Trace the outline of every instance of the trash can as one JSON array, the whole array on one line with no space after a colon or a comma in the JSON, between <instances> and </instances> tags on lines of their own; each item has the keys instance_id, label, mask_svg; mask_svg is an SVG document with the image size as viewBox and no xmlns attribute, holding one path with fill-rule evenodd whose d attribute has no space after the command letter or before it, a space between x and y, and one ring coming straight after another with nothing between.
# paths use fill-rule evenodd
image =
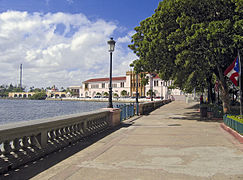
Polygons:
<instances>
[{"instance_id":1,"label":"trash can","mask_svg":"<svg viewBox=\"0 0 243 180\"><path fill-rule=\"evenodd\" d=\"M207 107L203 106L205 107L200 107L200 118L207 118Z\"/></svg>"}]
</instances>

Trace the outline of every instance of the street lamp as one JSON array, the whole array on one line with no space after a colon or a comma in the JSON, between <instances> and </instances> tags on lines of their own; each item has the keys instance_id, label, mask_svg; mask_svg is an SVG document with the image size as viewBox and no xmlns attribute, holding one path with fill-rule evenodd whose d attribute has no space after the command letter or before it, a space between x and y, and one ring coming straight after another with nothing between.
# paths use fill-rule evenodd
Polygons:
<instances>
[{"instance_id":1,"label":"street lamp","mask_svg":"<svg viewBox=\"0 0 243 180\"><path fill-rule=\"evenodd\" d=\"M115 43L117 43L113 40L112 36L108 42L107 42L109 46L110 58L110 77L109 92L109 101L108 108L113 108L112 99L112 52L114 51L115 47Z\"/></svg>"},{"instance_id":2,"label":"street lamp","mask_svg":"<svg viewBox=\"0 0 243 180\"><path fill-rule=\"evenodd\" d=\"M139 108L138 95L139 95L138 90L138 72L136 72L136 113L138 116L139 112Z\"/></svg>"}]
</instances>

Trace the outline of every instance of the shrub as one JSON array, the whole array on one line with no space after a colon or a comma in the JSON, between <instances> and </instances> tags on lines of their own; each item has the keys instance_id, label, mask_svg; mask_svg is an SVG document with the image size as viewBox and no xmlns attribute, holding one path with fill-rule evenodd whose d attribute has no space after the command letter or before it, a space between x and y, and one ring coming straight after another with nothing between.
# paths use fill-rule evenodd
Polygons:
<instances>
[{"instance_id":1,"label":"shrub","mask_svg":"<svg viewBox=\"0 0 243 180\"><path fill-rule=\"evenodd\" d=\"M31 100L42 100L46 99L47 96L45 92L41 92L37 93L30 97Z\"/></svg>"}]
</instances>

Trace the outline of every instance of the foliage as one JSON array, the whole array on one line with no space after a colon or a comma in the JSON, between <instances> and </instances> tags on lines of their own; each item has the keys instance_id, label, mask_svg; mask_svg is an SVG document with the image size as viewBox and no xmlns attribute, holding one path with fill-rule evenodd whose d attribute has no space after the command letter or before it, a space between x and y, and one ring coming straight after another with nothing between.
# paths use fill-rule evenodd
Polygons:
<instances>
[{"instance_id":1,"label":"foliage","mask_svg":"<svg viewBox=\"0 0 243 180\"><path fill-rule=\"evenodd\" d=\"M8 87L8 85L4 86L6 85L1 85L0 88L0 97L8 97L9 92L24 92L24 88L21 88L17 86L13 86L11 83Z\"/></svg>"},{"instance_id":2,"label":"foliage","mask_svg":"<svg viewBox=\"0 0 243 180\"><path fill-rule=\"evenodd\" d=\"M29 99L34 100L42 100L46 99L47 96L45 92L43 90L42 92L38 92L33 95L34 96L29 97Z\"/></svg>"},{"instance_id":3,"label":"foliage","mask_svg":"<svg viewBox=\"0 0 243 180\"><path fill-rule=\"evenodd\" d=\"M101 96L101 93L97 92L96 94L97 96Z\"/></svg>"},{"instance_id":4,"label":"foliage","mask_svg":"<svg viewBox=\"0 0 243 180\"><path fill-rule=\"evenodd\" d=\"M66 91L68 94L68 91L71 95L72 96L73 95L73 91L71 91L68 87Z\"/></svg>"},{"instance_id":5,"label":"foliage","mask_svg":"<svg viewBox=\"0 0 243 180\"><path fill-rule=\"evenodd\" d=\"M118 97L119 95L116 93L113 94L114 97Z\"/></svg>"},{"instance_id":6,"label":"foliage","mask_svg":"<svg viewBox=\"0 0 243 180\"><path fill-rule=\"evenodd\" d=\"M151 97L151 95L152 93L154 97L155 96L155 92L152 92L151 88L147 93L148 94L146 95Z\"/></svg>"},{"instance_id":7,"label":"foliage","mask_svg":"<svg viewBox=\"0 0 243 180\"><path fill-rule=\"evenodd\" d=\"M103 96L104 95L105 96L109 96L109 93L108 92L104 92Z\"/></svg>"},{"instance_id":8,"label":"foliage","mask_svg":"<svg viewBox=\"0 0 243 180\"><path fill-rule=\"evenodd\" d=\"M122 90L121 92L121 96L126 96L128 94L126 90Z\"/></svg>"},{"instance_id":9,"label":"foliage","mask_svg":"<svg viewBox=\"0 0 243 180\"><path fill-rule=\"evenodd\" d=\"M195 87L197 91L202 91L206 87L211 87L215 80L218 79L221 90L221 97L224 104L224 108L229 109L228 87L223 72L232 62L236 56L238 49L242 55L243 45L243 0L165 0L160 2L158 7L152 16L142 21L139 26L135 28L136 33L132 38L132 44L129 46L139 58L132 63L135 69L143 71L159 73L160 78L167 80L172 79L177 87L187 92L192 92Z\"/></svg>"}]
</instances>

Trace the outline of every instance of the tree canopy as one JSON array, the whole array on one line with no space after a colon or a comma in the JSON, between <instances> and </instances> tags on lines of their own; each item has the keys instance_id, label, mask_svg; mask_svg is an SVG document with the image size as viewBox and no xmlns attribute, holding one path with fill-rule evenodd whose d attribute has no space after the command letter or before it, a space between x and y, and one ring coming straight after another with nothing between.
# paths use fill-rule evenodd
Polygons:
<instances>
[{"instance_id":1,"label":"tree canopy","mask_svg":"<svg viewBox=\"0 0 243 180\"><path fill-rule=\"evenodd\" d=\"M228 89L225 78L223 75L224 70L232 63L237 54L237 49L242 55L243 45L243 0L162 0L152 16L142 21L139 26L134 28L136 32L132 38L132 44L129 46L139 58L133 63L135 68L150 72L157 72L163 80L173 79L175 85L184 91L191 92L195 88L199 90L209 86L214 80L218 79L221 89L222 98L225 108L229 110L228 103L229 105Z\"/></svg>"}]
</instances>

